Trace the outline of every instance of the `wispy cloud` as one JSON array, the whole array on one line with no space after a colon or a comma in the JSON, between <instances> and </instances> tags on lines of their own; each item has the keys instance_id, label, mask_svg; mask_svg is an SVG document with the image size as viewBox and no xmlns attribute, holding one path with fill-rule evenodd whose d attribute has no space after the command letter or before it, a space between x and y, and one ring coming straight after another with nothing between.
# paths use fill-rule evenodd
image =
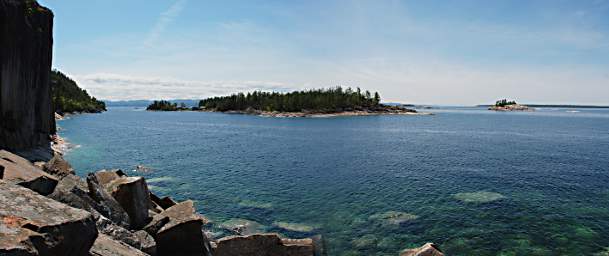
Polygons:
<instances>
[{"instance_id":1,"label":"wispy cloud","mask_svg":"<svg viewBox=\"0 0 609 256\"><path fill-rule=\"evenodd\" d=\"M92 94L101 99L110 100L158 99L199 99L212 96L222 95L240 92L257 90L274 91L287 91L298 88L288 86L280 82L264 81L191 81L169 78L128 76L116 74L101 73L78 76L74 76L75 80ZM118 90L122 93L117 94Z\"/></svg>"},{"instance_id":2,"label":"wispy cloud","mask_svg":"<svg viewBox=\"0 0 609 256\"><path fill-rule=\"evenodd\" d=\"M176 0L165 12L161 13L158 19L153 27L149 33L144 43L145 46L147 47L151 46L159 39L170 23L172 23L175 18L179 16L184 7L186 3L186 0Z\"/></svg>"}]
</instances>

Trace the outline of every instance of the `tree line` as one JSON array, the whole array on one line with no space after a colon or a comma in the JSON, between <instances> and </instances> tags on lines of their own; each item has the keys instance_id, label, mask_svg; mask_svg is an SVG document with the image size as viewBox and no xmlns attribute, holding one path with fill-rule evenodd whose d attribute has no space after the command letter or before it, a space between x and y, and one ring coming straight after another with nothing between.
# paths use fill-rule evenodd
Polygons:
<instances>
[{"instance_id":1,"label":"tree line","mask_svg":"<svg viewBox=\"0 0 609 256\"><path fill-rule=\"evenodd\" d=\"M349 88L344 89L340 86L335 88L307 90L290 92L286 93L257 91L245 93L239 93L228 96L215 97L204 99L199 102L199 107L206 109L220 111L225 111L236 110L241 111L251 109L263 111L296 112L314 111L335 112L351 110L358 110L367 109L379 106L381 98L377 91L373 94L369 91L362 92L360 88L353 89Z\"/></svg>"},{"instance_id":2,"label":"tree line","mask_svg":"<svg viewBox=\"0 0 609 256\"><path fill-rule=\"evenodd\" d=\"M504 107L510 105L514 105L518 104L514 101L508 101L507 99L504 99L496 101L495 106L498 107Z\"/></svg>"},{"instance_id":3,"label":"tree line","mask_svg":"<svg viewBox=\"0 0 609 256\"><path fill-rule=\"evenodd\" d=\"M50 79L51 83L52 99L55 112L60 113L86 112L91 113L98 113L106 110L105 103L96 99L96 98L89 95L86 90L79 88L75 81L70 78L58 70L52 70Z\"/></svg>"},{"instance_id":4,"label":"tree line","mask_svg":"<svg viewBox=\"0 0 609 256\"><path fill-rule=\"evenodd\" d=\"M180 103L179 106L177 103L173 103L169 101L163 100L158 100L160 101L154 100L146 109L146 110L167 111L171 111L184 110L188 109L186 105L184 103Z\"/></svg>"}]
</instances>

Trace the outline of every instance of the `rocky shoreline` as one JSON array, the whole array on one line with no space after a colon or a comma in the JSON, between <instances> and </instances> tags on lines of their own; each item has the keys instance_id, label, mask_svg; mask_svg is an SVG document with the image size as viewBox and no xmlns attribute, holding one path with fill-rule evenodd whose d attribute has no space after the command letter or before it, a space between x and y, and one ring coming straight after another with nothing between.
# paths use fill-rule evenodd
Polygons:
<instances>
[{"instance_id":1,"label":"rocky shoreline","mask_svg":"<svg viewBox=\"0 0 609 256\"><path fill-rule=\"evenodd\" d=\"M228 111L206 110L197 110L204 112L214 112L230 114L238 114L253 115L265 117L292 118L322 118L346 116L367 116L390 115L434 115L431 113L424 112L424 113L411 109L396 107L391 107L389 108L367 109L330 112L311 111L291 112L267 111L254 110L252 109L240 111Z\"/></svg>"}]
</instances>

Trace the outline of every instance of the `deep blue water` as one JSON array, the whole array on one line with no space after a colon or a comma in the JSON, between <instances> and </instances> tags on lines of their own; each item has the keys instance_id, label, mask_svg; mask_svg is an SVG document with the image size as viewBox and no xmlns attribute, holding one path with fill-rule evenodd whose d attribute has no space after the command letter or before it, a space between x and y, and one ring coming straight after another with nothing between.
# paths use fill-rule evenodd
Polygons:
<instances>
[{"instance_id":1,"label":"deep blue water","mask_svg":"<svg viewBox=\"0 0 609 256\"><path fill-rule=\"evenodd\" d=\"M438 243L449 255L578 255L605 252L609 243L609 110L585 109L570 112L566 109L542 109L532 113L497 113L479 109L438 109L435 116L385 116L318 118L268 118L254 116L191 112L148 112L132 108L111 108L107 113L78 115L60 122L60 134L79 147L67 153L67 158L81 175L94 170L113 168L132 170L140 164L154 169L145 175L155 193L196 201L199 211L220 227L241 218L259 223L258 230L276 232L296 237L323 234L329 255L396 255L402 249L431 241Z\"/></svg>"}]
</instances>

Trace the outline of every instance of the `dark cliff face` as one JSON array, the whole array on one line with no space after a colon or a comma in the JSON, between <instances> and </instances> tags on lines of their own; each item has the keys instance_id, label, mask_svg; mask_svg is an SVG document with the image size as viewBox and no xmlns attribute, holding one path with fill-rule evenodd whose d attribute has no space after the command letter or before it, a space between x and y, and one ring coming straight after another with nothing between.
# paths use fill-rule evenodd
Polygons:
<instances>
[{"instance_id":1,"label":"dark cliff face","mask_svg":"<svg viewBox=\"0 0 609 256\"><path fill-rule=\"evenodd\" d=\"M55 122L52 107L50 81L50 76L52 60L52 35L53 15L50 10L37 4L35 0L0 0L0 148L19 150L37 147L49 147L49 135L55 133Z\"/></svg>"}]
</instances>

